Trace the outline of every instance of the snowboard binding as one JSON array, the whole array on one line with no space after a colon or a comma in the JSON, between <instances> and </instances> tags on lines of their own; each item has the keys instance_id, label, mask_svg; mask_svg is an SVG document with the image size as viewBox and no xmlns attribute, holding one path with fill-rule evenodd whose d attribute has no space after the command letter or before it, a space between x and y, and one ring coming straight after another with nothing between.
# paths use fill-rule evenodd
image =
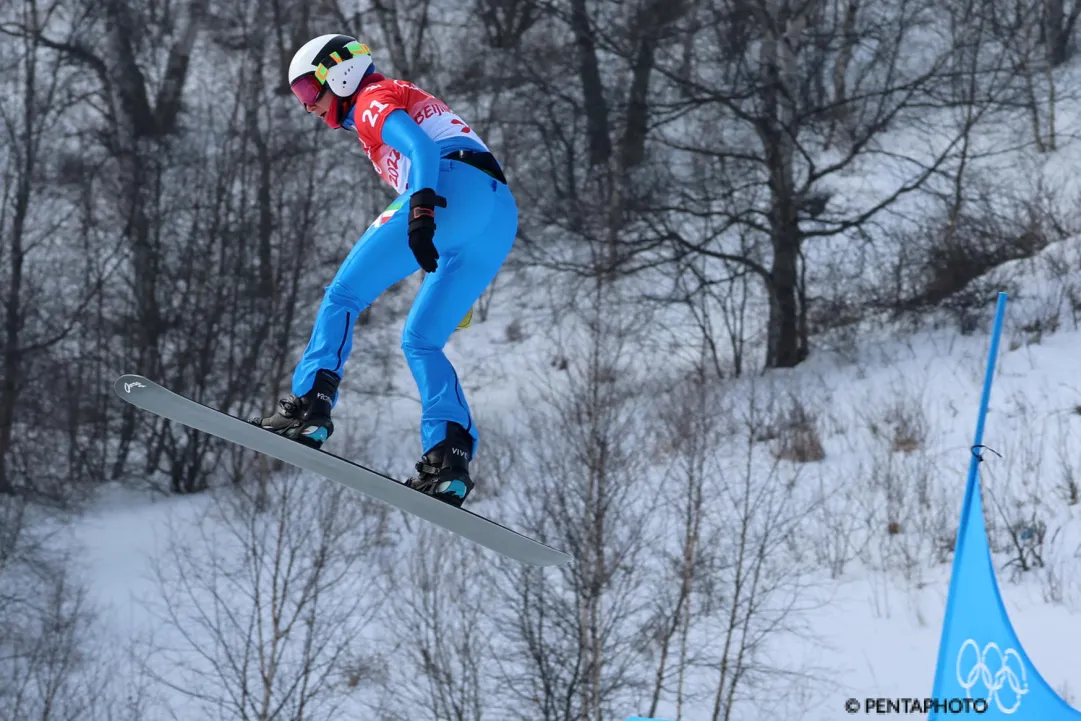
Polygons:
<instances>
[{"instance_id":1,"label":"snowboard binding","mask_svg":"<svg viewBox=\"0 0 1081 721\"><path fill-rule=\"evenodd\" d=\"M319 370L317 374L311 390L302 396L291 394L280 399L274 414L266 417L251 417L249 422L264 429L291 439L318 450L334 431L331 415L334 399L340 378L327 370Z\"/></svg>"},{"instance_id":2,"label":"snowboard binding","mask_svg":"<svg viewBox=\"0 0 1081 721\"><path fill-rule=\"evenodd\" d=\"M417 474L406 481L405 485L456 507L460 507L474 487L468 471L468 465L472 455L473 441L472 437L460 424L448 422L446 439L429 450L415 466Z\"/></svg>"}]
</instances>

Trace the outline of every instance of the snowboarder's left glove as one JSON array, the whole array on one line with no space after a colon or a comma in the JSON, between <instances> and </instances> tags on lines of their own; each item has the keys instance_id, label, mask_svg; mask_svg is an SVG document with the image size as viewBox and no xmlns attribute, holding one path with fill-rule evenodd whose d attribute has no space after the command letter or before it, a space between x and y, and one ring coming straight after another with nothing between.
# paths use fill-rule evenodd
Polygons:
<instances>
[{"instance_id":1,"label":"snowboarder's left glove","mask_svg":"<svg viewBox=\"0 0 1081 721\"><path fill-rule=\"evenodd\" d=\"M415 192L411 197L408 230L409 246L422 269L429 273L435 272L439 255L433 241L436 227L434 213L435 207L447 207L446 199L440 196L431 188L423 188Z\"/></svg>"}]
</instances>

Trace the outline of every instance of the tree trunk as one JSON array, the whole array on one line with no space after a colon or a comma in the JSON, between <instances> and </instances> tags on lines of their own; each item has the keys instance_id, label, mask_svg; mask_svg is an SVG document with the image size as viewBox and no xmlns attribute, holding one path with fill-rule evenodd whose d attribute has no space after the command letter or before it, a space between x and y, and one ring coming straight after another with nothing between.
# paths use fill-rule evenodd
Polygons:
<instances>
[{"instance_id":1,"label":"tree trunk","mask_svg":"<svg viewBox=\"0 0 1081 721\"><path fill-rule=\"evenodd\" d=\"M856 31L856 23L859 7L859 0L847 0L844 5L844 15L840 32L841 45L837 52L836 58L833 70L833 96L831 100L833 107L830 137L833 137L833 129L838 122L846 125L849 121L849 112L847 90L847 79L850 65L854 55L854 50L860 39Z\"/></svg>"},{"instance_id":2,"label":"tree trunk","mask_svg":"<svg viewBox=\"0 0 1081 721\"><path fill-rule=\"evenodd\" d=\"M1074 5L1067 14L1065 6L1065 0L1044 0L1043 25L1043 35L1046 60L1050 68L1058 67L1067 61L1070 56L1070 48L1074 27L1081 12L1081 2L1075 0Z\"/></svg>"},{"instance_id":3,"label":"tree trunk","mask_svg":"<svg viewBox=\"0 0 1081 721\"><path fill-rule=\"evenodd\" d=\"M798 68L796 57L804 21L802 17L776 16L763 24L763 28L779 27L784 29L781 36L770 30L762 44L760 59L763 84L764 111L758 125L759 137L763 146L769 178L770 200L769 222L773 256L769 282L770 310L766 367L795 367L806 358L806 339L801 331L801 320L805 311L800 302L801 293L799 268L802 237L795 194L794 147L798 124L795 107L795 90L798 86Z\"/></svg>"},{"instance_id":4,"label":"tree trunk","mask_svg":"<svg viewBox=\"0 0 1081 721\"><path fill-rule=\"evenodd\" d=\"M596 46L590 17L584 0L571 0L571 24L578 56L580 78L583 89L583 98L589 142L590 166L605 166L613 151L609 133L608 107L604 94L604 88L596 55Z\"/></svg>"},{"instance_id":5,"label":"tree trunk","mask_svg":"<svg viewBox=\"0 0 1081 721\"><path fill-rule=\"evenodd\" d=\"M13 446L15 411L18 407L23 367L20 332L25 322L22 300L25 255L24 238L32 191L32 180L35 169L37 145L34 136L34 128L37 121L35 104L36 66L36 47L32 41L26 41L24 49L26 56L26 70L19 144L22 148L14 153L17 159L17 173L14 184L14 208L9 239L10 270L5 301L6 311L4 318L3 357L0 361L0 458L0 494L12 495L15 491L14 484L8 473L7 460Z\"/></svg>"},{"instance_id":6,"label":"tree trunk","mask_svg":"<svg viewBox=\"0 0 1081 721\"><path fill-rule=\"evenodd\" d=\"M773 263L771 269L770 292L769 345L767 351L766 367L785 368L795 367L807 357L806 339L800 331L804 312L800 300L799 272L800 234L798 223L793 219L776 223L773 230ZM773 210L779 215L789 215L789 209L782 203Z\"/></svg>"}]
</instances>

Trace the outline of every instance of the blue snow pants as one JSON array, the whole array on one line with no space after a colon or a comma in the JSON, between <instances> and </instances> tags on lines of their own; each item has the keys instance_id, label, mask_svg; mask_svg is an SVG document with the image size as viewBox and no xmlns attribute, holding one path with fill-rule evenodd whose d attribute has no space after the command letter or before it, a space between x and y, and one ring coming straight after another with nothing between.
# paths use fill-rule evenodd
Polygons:
<instances>
[{"instance_id":1,"label":"blue snow pants","mask_svg":"<svg viewBox=\"0 0 1081 721\"><path fill-rule=\"evenodd\" d=\"M420 428L423 454L445 438L447 422L457 422L474 437L474 454L480 438L457 374L443 351L446 342L500 269L516 238L519 211L509 187L480 170L457 160L442 159L436 191L447 200L447 208L435 208L436 233L433 240L439 254L437 271L426 276L404 324L401 347L419 392L422 408ZM352 348L355 319L385 290L420 269L408 245L408 195L402 195L359 238L325 292L309 342L293 374L292 392L300 397L311 389L317 370L326 369L341 377Z\"/></svg>"}]
</instances>

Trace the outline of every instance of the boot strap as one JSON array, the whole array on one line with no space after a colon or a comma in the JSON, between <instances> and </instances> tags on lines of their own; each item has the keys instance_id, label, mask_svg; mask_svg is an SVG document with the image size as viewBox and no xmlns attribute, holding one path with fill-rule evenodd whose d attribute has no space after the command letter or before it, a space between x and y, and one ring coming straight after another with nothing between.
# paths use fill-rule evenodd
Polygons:
<instances>
[{"instance_id":1,"label":"boot strap","mask_svg":"<svg viewBox=\"0 0 1081 721\"><path fill-rule=\"evenodd\" d=\"M290 419L303 417L303 409L301 399L294 395L290 395L284 397L279 400L279 412L282 416Z\"/></svg>"},{"instance_id":2,"label":"boot strap","mask_svg":"<svg viewBox=\"0 0 1081 721\"><path fill-rule=\"evenodd\" d=\"M442 466L437 466L426 463L422 461L417 463L415 467L418 472L422 474L433 475L437 475L442 471Z\"/></svg>"}]
</instances>

